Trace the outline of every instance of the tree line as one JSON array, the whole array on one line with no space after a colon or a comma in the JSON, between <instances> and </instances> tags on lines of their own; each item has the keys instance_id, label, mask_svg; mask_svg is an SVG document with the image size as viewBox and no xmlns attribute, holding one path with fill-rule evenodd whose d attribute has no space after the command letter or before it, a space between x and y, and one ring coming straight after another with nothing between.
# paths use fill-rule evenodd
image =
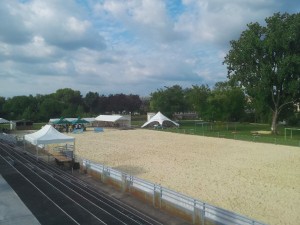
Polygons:
<instances>
[{"instance_id":1,"label":"tree line","mask_svg":"<svg viewBox=\"0 0 300 225\"><path fill-rule=\"evenodd\" d=\"M58 90L54 93L46 95L26 96L17 96L9 98L0 97L0 117L10 120L26 119L36 122L47 122L50 118L71 117L94 117L100 114L145 114L150 111L156 112L160 111L172 119L175 113L182 113L195 112L198 116L198 118L206 121L257 122L263 123L270 122L272 117L271 112L266 104L259 104L250 100L241 87L231 85L230 82L217 82L212 89L207 84L199 85L194 85L188 88L184 88L179 85L158 89L150 94L149 98L143 98L138 95L134 95L118 94L105 96L101 95L97 92L89 92L83 97L79 91L68 88ZM288 108L278 119L288 119L291 123L295 123L295 109Z\"/></svg>"},{"instance_id":2,"label":"tree line","mask_svg":"<svg viewBox=\"0 0 300 225\"><path fill-rule=\"evenodd\" d=\"M300 121L295 108L300 101L300 14L276 13L267 19L264 27L258 23L251 23L247 25L247 29L241 33L239 39L230 42L231 47L223 62L228 68L227 81L217 83L211 88L205 84L184 88L178 85L161 88L151 93L149 98L142 98L137 95L116 94L107 96L94 92L89 92L83 97L80 92L69 88L57 90L55 93L47 95L25 96L18 96L6 99L0 96L0 116L11 120L23 118L35 121L46 121L54 117L94 116L100 113L139 113L144 114L148 111L160 111L171 118L175 113L196 112L201 119L212 121L229 121L270 122L272 132L276 133L276 125L278 121L283 119L287 120L292 124L296 124Z\"/></svg>"},{"instance_id":3,"label":"tree line","mask_svg":"<svg viewBox=\"0 0 300 225\"><path fill-rule=\"evenodd\" d=\"M131 112L139 111L143 102L138 95L131 95L119 94L104 96L106 95L100 95L96 92L89 92L83 97L79 91L67 88L57 90L54 94L42 95L39 94L35 96L30 95L28 96L17 96L6 99L4 97L0 97L0 117L12 120L25 119L37 122L42 122L49 121L50 118L71 117L93 117L101 114L110 113L123 113L127 114Z\"/></svg>"}]
</instances>

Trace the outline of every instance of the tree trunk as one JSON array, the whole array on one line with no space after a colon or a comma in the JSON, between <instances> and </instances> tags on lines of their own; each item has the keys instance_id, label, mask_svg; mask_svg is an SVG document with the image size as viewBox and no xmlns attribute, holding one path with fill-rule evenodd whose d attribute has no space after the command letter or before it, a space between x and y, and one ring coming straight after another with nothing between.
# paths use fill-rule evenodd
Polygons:
<instances>
[{"instance_id":1,"label":"tree trunk","mask_svg":"<svg viewBox=\"0 0 300 225\"><path fill-rule=\"evenodd\" d=\"M272 123L271 128L272 134L278 134L277 128L277 124L278 114L279 114L277 109L276 108L273 112L272 117Z\"/></svg>"}]
</instances>

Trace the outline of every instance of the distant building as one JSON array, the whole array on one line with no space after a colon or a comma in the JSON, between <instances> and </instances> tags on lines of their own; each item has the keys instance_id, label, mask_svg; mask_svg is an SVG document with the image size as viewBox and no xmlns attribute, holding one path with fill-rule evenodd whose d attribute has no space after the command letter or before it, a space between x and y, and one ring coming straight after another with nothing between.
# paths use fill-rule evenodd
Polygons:
<instances>
[{"instance_id":1,"label":"distant building","mask_svg":"<svg viewBox=\"0 0 300 225\"><path fill-rule=\"evenodd\" d=\"M33 127L33 121L27 120L19 120L17 121L11 121L10 125L10 129L13 130L31 130Z\"/></svg>"},{"instance_id":2,"label":"distant building","mask_svg":"<svg viewBox=\"0 0 300 225\"><path fill-rule=\"evenodd\" d=\"M156 115L156 113L150 112L148 112L147 115L147 121L149 121L152 117Z\"/></svg>"},{"instance_id":3,"label":"distant building","mask_svg":"<svg viewBox=\"0 0 300 225\"><path fill-rule=\"evenodd\" d=\"M181 120L184 119L190 120L194 119L198 119L198 114L195 112L188 112L186 113L174 113L173 117L175 118L173 119L177 119Z\"/></svg>"}]
</instances>

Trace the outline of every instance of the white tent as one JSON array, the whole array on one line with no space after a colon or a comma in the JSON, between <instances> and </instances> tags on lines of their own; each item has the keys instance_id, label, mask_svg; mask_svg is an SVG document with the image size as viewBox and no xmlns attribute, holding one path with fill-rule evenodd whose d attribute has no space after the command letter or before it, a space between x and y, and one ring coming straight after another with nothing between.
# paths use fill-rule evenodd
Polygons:
<instances>
[{"instance_id":1,"label":"white tent","mask_svg":"<svg viewBox=\"0 0 300 225\"><path fill-rule=\"evenodd\" d=\"M95 118L95 121L97 121L101 123L103 123L107 125L112 124L116 126L126 127L130 127L131 125L131 119L130 115L100 115Z\"/></svg>"},{"instance_id":2,"label":"white tent","mask_svg":"<svg viewBox=\"0 0 300 225\"><path fill-rule=\"evenodd\" d=\"M143 128L147 126L155 125L159 124L159 125L163 126L163 124L165 124L179 126L179 124L171 120L165 116L160 112L157 113L157 114L153 116L150 120L145 123L142 127Z\"/></svg>"},{"instance_id":3,"label":"white tent","mask_svg":"<svg viewBox=\"0 0 300 225\"><path fill-rule=\"evenodd\" d=\"M59 143L74 142L76 138L72 137L71 137L61 133L54 128L50 125L45 125L43 128L36 132L31 134L24 135L24 139L34 145L47 144Z\"/></svg>"},{"instance_id":4,"label":"white tent","mask_svg":"<svg viewBox=\"0 0 300 225\"><path fill-rule=\"evenodd\" d=\"M0 124L5 123L11 123L9 121L3 118L0 118Z\"/></svg>"}]
</instances>

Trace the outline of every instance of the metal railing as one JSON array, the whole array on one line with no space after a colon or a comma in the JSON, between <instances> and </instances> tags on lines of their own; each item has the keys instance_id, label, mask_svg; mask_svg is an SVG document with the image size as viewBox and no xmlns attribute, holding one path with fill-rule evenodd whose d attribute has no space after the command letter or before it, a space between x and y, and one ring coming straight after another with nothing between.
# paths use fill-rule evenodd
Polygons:
<instances>
[{"instance_id":1,"label":"metal railing","mask_svg":"<svg viewBox=\"0 0 300 225\"><path fill-rule=\"evenodd\" d=\"M83 159L80 160L84 170L88 173L98 173L102 178L105 177L105 180L109 179L119 184L119 187L129 193L138 192L146 196L145 199L151 199L153 206L163 209L169 209L166 211L176 211L177 214L184 215L194 224L205 224L210 222L214 222L227 225L231 224L246 225L261 225L265 224L239 214L220 208L182 194L163 187L161 186L127 174L116 170L98 163L95 163L89 160Z\"/></svg>"}]
</instances>

